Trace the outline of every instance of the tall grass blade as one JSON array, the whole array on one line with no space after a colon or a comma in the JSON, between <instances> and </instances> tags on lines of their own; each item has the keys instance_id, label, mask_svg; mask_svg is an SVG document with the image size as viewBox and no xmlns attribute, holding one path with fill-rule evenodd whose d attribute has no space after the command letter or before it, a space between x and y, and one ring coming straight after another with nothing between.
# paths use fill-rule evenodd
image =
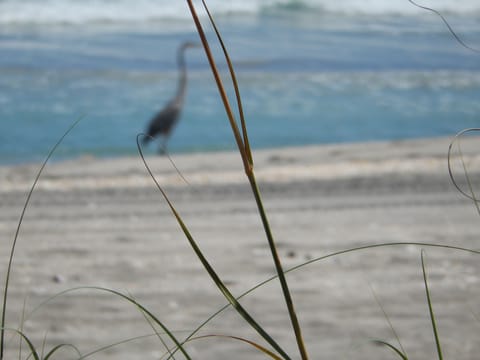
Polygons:
<instances>
[{"instance_id":1,"label":"tall grass blade","mask_svg":"<svg viewBox=\"0 0 480 360\"><path fill-rule=\"evenodd\" d=\"M286 359L291 359L286 353L276 342L251 316L236 299L222 281L201 251L193 237L189 231L188 228L165 192L156 179L153 173L147 163L142 151L139 139L144 134L139 134L137 137L137 147L141 158L147 171L165 200L190 244L196 255L216 285L227 300L244 319L281 355Z\"/></svg>"},{"instance_id":2,"label":"tall grass blade","mask_svg":"<svg viewBox=\"0 0 480 360\"><path fill-rule=\"evenodd\" d=\"M275 267L281 286L283 294L285 300L299 350L303 360L307 360L308 356L304 342L299 322L295 310L292 297L287 283L268 220L256 181L253 169L253 163L250 146L245 144L244 140L241 136L222 81L205 35L194 6L191 0L187 0L192 16L202 43L213 74L228 117L243 161L245 172L249 180L261 218L271 252ZM237 96L239 99L238 85L234 73L232 64L219 32L209 12L205 2L202 0L204 6L214 27L228 63ZM244 132L244 138L248 140L247 132L245 122L243 118L243 113L241 110L242 120L242 128ZM239 109L241 109L241 102L238 102Z\"/></svg>"},{"instance_id":3,"label":"tall grass blade","mask_svg":"<svg viewBox=\"0 0 480 360\"><path fill-rule=\"evenodd\" d=\"M421 5L412 0L408 0L411 4L421 9L426 10L432 12L441 18L441 19L447 27L449 31L453 36L457 42L465 48L474 52L480 53L480 49L475 48L469 45L462 40L453 29L448 22L444 16L438 11L432 8L424 6Z\"/></svg>"},{"instance_id":4,"label":"tall grass blade","mask_svg":"<svg viewBox=\"0 0 480 360\"><path fill-rule=\"evenodd\" d=\"M7 269L5 281L2 307L2 315L0 327L0 360L3 360L4 348L4 334L5 325L7 304L9 284L10 276L13 262L14 254L18 238L25 214L34 190L47 163L53 154L64 139L82 119L84 117L81 117L71 124L70 126L51 149L41 166L35 178L32 186L29 192L20 216L14 237L13 244L12 243Z\"/></svg>"},{"instance_id":5,"label":"tall grass blade","mask_svg":"<svg viewBox=\"0 0 480 360\"><path fill-rule=\"evenodd\" d=\"M236 97L237 104L241 126L242 126L243 143L249 163L253 168L253 158L249 141L245 118L238 83L232 62L229 55L223 40L214 20L206 4L205 0L201 0L216 34L218 40L220 44L226 60L229 70Z\"/></svg>"},{"instance_id":6,"label":"tall grass blade","mask_svg":"<svg viewBox=\"0 0 480 360\"><path fill-rule=\"evenodd\" d=\"M423 275L424 282L427 300L430 315L433 331L437 349L437 352L439 360L443 360L442 350L441 349L441 345L439 337L434 313L430 295L425 267L424 255L424 251L422 249L421 255L421 259Z\"/></svg>"},{"instance_id":7,"label":"tall grass blade","mask_svg":"<svg viewBox=\"0 0 480 360\"><path fill-rule=\"evenodd\" d=\"M248 157L243 139L238 128L236 120L229 102L227 94L224 87L208 42L197 14L194 6L191 0L187 0L196 28L208 60L221 98L231 126L233 134L243 162L244 168L248 175L252 170L250 162L248 161Z\"/></svg>"}]
</instances>

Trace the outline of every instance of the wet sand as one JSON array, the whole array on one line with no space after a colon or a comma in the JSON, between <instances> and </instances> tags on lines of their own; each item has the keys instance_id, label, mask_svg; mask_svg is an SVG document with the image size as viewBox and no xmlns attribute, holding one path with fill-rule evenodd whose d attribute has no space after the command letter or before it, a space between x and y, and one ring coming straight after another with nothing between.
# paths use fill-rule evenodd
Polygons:
<instances>
[{"instance_id":1,"label":"wet sand","mask_svg":"<svg viewBox=\"0 0 480 360\"><path fill-rule=\"evenodd\" d=\"M390 349L372 344L374 338L397 344L389 320L409 357L413 359L436 359L436 349L425 295L420 256L424 248L430 288L445 359L478 359L480 348L480 256L464 251L426 246L434 243L479 250L480 219L472 202L460 195L448 178L446 155L450 138L408 141L320 146L256 151L254 155L258 181L285 269L344 249L382 243L419 242L426 245L393 245L352 252L316 262L287 275L311 359L399 359ZM153 333L138 309L116 296L97 290L79 289L57 297L37 308L43 301L65 290L83 286L102 286L132 295L182 338L226 302L206 274L139 158L101 159L85 158L47 165L27 210L15 255L8 307L8 328L19 325L25 301L28 317L23 330L40 348L45 336L47 350L60 343L72 343L83 354L126 339ZM254 201L237 152L208 154L178 155L172 157L188 183L181 178L166 158L150 157L148 162L206 255L235 296L273 275L273 265ZM21 210L39 164L0 167L0 273L4 275L10 249ZM294 359L299 358L277 280L242 298L242 304ZM253 348L234 340L215 338L192 341L186 347L193 359L265 359ZM158 359L166 352L157 337L149 336L101 351L88 358L95 359ZM200 333L234 335L258 341L258 337L231 308L212 320ZM464 144L464 154L474 179L479 162L476 138ZM8 335L8 359L18 350L18 338ZM78 359L71 347L63 349L57 359ZM456 165L454 174L462 174Z\"/></svg>"}]
</instances>

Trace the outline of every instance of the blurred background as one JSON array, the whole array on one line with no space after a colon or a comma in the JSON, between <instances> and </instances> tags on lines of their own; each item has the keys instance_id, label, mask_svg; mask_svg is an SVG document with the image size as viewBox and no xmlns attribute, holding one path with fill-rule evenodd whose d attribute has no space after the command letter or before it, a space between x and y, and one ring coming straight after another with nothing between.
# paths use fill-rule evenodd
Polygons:
<instances>
[{"instance_id":1,"label":"blurred background","mask_svg":"<svg viewBox=\"0 0 480 360\"><path fill-rule=\"evenodd\" d=\"M228 47L236 69L253 147L262 148L325 143L387 140L452 135L464 128L479 126L480 121L480 54L462 47L437 15L414 6L407 0L343 0L212 0L207 2ZM175 93L177 85L176 51L182 41L199 41L185 1L157 0L120 1L98 0L0 0L0 164L24 163L41 160L70 124L82 116L82 120L54 155L56 160L87 155L102 157L136 155L136 135L144 131L150 119ZM234 149L234 141L202 48L187 50L188 92L181 118L169 142L169 152L178 153ZM480 4L477 0L418 1L441 12L461 39L474 48L480 48ZM224 61L200 2L196 2L220 68L226 76ZM152 144L146 152L154 153L158 147Z\"/></svg>"}]
</instances>

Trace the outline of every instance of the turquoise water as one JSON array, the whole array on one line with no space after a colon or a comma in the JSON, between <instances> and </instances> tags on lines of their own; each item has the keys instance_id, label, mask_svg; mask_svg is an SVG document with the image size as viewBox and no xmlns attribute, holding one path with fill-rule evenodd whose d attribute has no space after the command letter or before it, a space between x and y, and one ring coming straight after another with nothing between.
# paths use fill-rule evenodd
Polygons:
<instances>
[{"instance_id":1,"label":"turquoise water","mask_svg":"<svg viewBox=\"0 0 480 360\"><path fill-rule=\"evenodd\" d=\"M361 1L349 0L338 5L326 0L294 1L210 1L211 8L235 64L252 143L255 148L340 142L369 141L452 135L461 129L480 126L480 54L461 47L437 16L414 7L407 1L371 1L367 7ZM82 120L57 151L55 158L62 159L88 154L105 157L136 154L135 136L144 130L151 116L163 106L175 92L177 79L175 59L176 47L184 40L198 40L184 2L143 0L132 6L129 2L52 0L47 8L37 1L0 1L0 164L39 161L71 123L82 116ZM210 151L234 148L234 142L202 49L188 49L187 62L189 74L188 93L182 117L169 142L170 152ZM463 40L473 47L480 48L480 5L472 0L459 5L451 0L436 3ZM226 70L217 46L212 45L222 70ZM204 21L213 44L215 41L208 23ZM155 143L146 151L156 152Z\"/></svg>"}]
</instances>

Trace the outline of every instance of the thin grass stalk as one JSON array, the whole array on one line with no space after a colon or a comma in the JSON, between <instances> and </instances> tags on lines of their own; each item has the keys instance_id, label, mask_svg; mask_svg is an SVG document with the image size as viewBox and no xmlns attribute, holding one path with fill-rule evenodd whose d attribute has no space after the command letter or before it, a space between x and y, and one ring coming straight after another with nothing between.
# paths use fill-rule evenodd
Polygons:
<instances>
[{"instance_id":1,"label":"thin grass stalk","mask_svg":"<svg viewBox=\"0 0 480 360\"><path fill-rule=\"evenodd\" d=\"M412 0L408 0L411 4L421 9L429 11L437 15L443 22L447 27L449 31L458 43L465 48L474 52L479 53L480 53L480 49L475 48L469 45L458 36L449 23L446 19L439 11L432 8L421 5Z\"/></svg>"},{"instance_id":2,"label":"thin grass stalk","mask_svg":"<svg viewBox=\"0 0 480 360\"><path fill-rule=\"evenodd\" d=\"M458 149L460 156L461 161L463 170L464 172L467 183L468 188L471 195L471 197L476 208L478 214L480 215L480 208L477 197L476 196L474 191L472 182L470 177L468 171L463 154L460 143L460 139L458 142Z\"/></svg>"},{"instance_id":3,"label":"thin grass stalk","mask_svg":"<svg viewBox=\"0 0 480 360\"><path fill-rule=\"evenodd\" d=\"M190 341L196 340L200 340L210 338L222 338L240 341L252 346L253 347L268 356L275 360L280 360L282 359L275 354L257 343L247 339L236 336L227 335L211 334L210 335L206 335L195 337L190 339Z\"/></svg>"},{"instance_id":4,"label":"thin grass stalk","mask_svg":"<svg viewBox=\"0 0 480 360\"><path fill-rule=\"evenodd\" d=\"M54 348L49 351L45 357L42 356L43 359L46 360L50 359L57 351L63 348L70 348L74 350L80 358L82 355L78 348L71 344L61 344L54 347Z\"/></svg>"},{"instance_id":5,"label":"thin grass stalk","mask_svg":"<svg viewBox=\"0 0 480 360\"><path fill-rule=\"evenodd\" d=\"M253 164L250 145L242 140L234 115L229 102L213 56L210 50L209 45L193 4L191 0L187 0L189 6L202 43L213 74L228 117L243 161L245 172L249 180L257 205L262 221L281 286L300 353L303 360L307 360L308 356L301 331L301 328L297 317L289 288L287 283L268 220L256 181L253 169ZM219 32L209 12L205 2L202 0L204 6L214 27L227 61L238 101L239 96L239 92L233 67ZM244 133L243 139L248 139L241 103L237 101L242 120L242 129Z\"/></svg>"},{"instance_id":6,"label":"thin grass stalk","mask_svg":"<svg viewBox=\"0 0 480 360\"><path fill-rule=\"evenodd\" d=\"M160 333L155 326L154 322L148 317L146 313L145 313L139 309L140 313L141 313L145 320L149 325L150 326L161 343L165 348L172 359L175 360L175 359L172 353L169 348L169 347L164 340ZM133 299L134 299L133 295L131 294L128 295Z\"/></svg>"},{"instance_id":7,"label":"thin grass stalk","mask_svg":"<svg viewBox=\"0 0 480 360\"><path fill-rule=\"evenodd\" d=\"M208 60L223 103L237 144L243 162L244 168L248 175L252 171L252 167L248 160L248 158L243 140L239 130L226 93L213 56L211 52L210 47L194 6L191 0L187 0L187 2L191 12L193 20L197 29L198 34L200 38Z\"/></svg>"},{"instance_id":8,"label":"thin grass stalk","mask_svg":"<svg viewBox=\"0 0 480 360\"><path fill-rule=\"evenodd\" d=\"M442 352L441 345L438 333L433 307L431 300L430 293L428 285L427 276L425 266L424 256L424 252L422 249L421 256L421 261L425 288L427 300L429 311L430 316L436 344L437 352L439 360L443 360L443 356Z\"/></svg>"},{"instance_id":9,"label":"thin grass stalk","mask_svg":"<svg viewBox=\"0 0 480 360\"><path fill-rule=\"evenodd\" d=\"M91 286L87 286L85 287L80 287L83 289L89 289L103 291L113 294L120 297L134 305L142 312L150 317L156 324L160 326L165 333L174 343L177 348L181 351L185 358L191 360L191 358L178 340L170 330L151 312L146 308L131 297L130 297L112 289L105 288L101 287Z\"/></svg>"},{"instance_id":10,"label":"thin grass stalk","mask_svg":"<svg viewBox=\"0 0 480 360\"><path fill-rule=\"evenodd\" d=\"M65 132L51 149L41 166L35 178L31 188L28 194L21 213L16 230L11 248L7 269L4 288L2 315L0 326L0 360L3 360L4 348L5 325L9 283L13 262L14 255L18 239L25 214L34 190L47 163L53 154L64 139L82 119L84 117L81 117L71 124L69 128Z\"/></svg>"},{"instance_id":11,"label":"thin grass stalk","mask_svg":"<svg viewBox=\"0 0 480 360\"><path fill-rule=\"evenodd\" d=\"M460 143L461 137L465 134L469 132L476 132L480 131L480 128L469 128L457 133L449 146L447 159L448 165L449 176L452 182L459 192L465 196L473 201L477 211L480 215L480 207L476 196L474 190L473 185L470 178L461 148ZM457 183L454 176L451 163L452 150L455 143L457 143L457 146L464 174L466 179L470 194L469 194L462 190L460 186Z\"/></svg>"},{"instance_id":12,"label":"thin grass stalk","mask_svg":"<svg viewBox=\"0 0 480 360\"><path fill-rule=\"evenodd\" d=\"M404 360L408 360L408 357L403 354L399 349L387 342L382 340L375 340L374 342L381 345L386 346L392 350Z\"/></svg>"},{"instance_id":13,"label":"thin grass stalk","mask_svg":"<svg viewBox=\"0 0 480 360\"><path fill-rule=\"evenodd\" d=\"M278 254L274 239L263 204L260 193L255 178L253 171L251 176L248 177L252 188L264 228L274 262L276 270L281 286L294 332L301 358L304 360L308 360L308 354L303 339L301 328L296 313L291 295L280 258Z\"/></svg>"},{"instance_id":14,"label":"thin grass stalk","mask_svg":"<svg viewBox=\"0 0 480 360\"><path fill-rule=\"evenodd\" d=\"M400 347L399 353L401 353L405 360L408 360L405 349L404 349L399 337L382 303L378 297L370 283L369 286L376 302L380 308L392 332ZM377 341L375 342L380 343L387 344L382 341Z\"/></svg>"},{"instance_id":15,"label":"thin grass stalk","mask_svg":"<svg viewBox=\"0 0 480 360\"><path fill-rule=\"evenodd\" d=\"M153 181L165 200L190 244L196 255L212 279L226 299L245 320L285 359L291 359L287 354L278 344L255 320L243 307L236 299L223 282L208 261L194 239L183 220L163 189L157 181L146 161L140 145L139 138L144 134L139 134L137 137L137 147L144 165Z\"/></svg>"},{"instance_id":16,"label":"thin grass stalk","mask_svg":"<svg viewBox=\"0 0 480 360\"><path fill-rule=\"evenodd\" d=\"M20 330L12 329L1 329L4 330L11 330L11 331L16 333L21 337L23 338L25 342L28 346L31 352L28 358L32 357L36 360L41 360L41 359L37 352L35 347L28 337L22 332L18 331Z\"/></svg>"},{"instance_id":17,"label":"thin grass stalk","mask_svg":"<svg viewBox=\"0 0 480 360\"><path fill-rule=\"evenodd\" d=\"M238 111L241 125L242 129L243 141L249 163L253 168L253 158L249 141L245 118L239 88L234 69L233 64L231 60L223 40L214 20L206 4L205 0L201 0L216 34L219 42L222 48L229 70L236 97Z\"/></svg>"}]
</instances>

